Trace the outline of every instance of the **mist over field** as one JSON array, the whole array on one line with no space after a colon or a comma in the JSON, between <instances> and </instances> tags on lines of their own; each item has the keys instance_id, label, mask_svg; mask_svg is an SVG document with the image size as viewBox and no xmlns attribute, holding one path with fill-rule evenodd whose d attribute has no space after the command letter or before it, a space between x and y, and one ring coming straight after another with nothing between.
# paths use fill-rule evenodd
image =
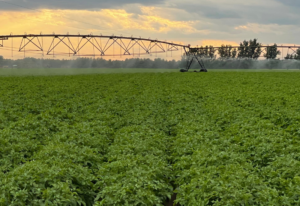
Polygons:
<instances>
[{"instance_id":1,"label":"mist over field","mask_svg":"<svg viewBox=\"0 0 300 206\"><path fill-rule=\"evenodd\" d=\"M108 60L100 58L95 59L91 58L63 59L62 60L56 59L45 59L27 58L15 60L7 59L0 59L0 68L4 68L9 69L9 68L20 69L31 68L29 69L37 68L41 69L58 68L71 68L75 69L86 68L103 68L112 69L119 68L162 69L180 69L186 67L186 61L183 57L181 60L166 60L159 58L153 60L148 58L140 59L142 58L136 58L121 60ZM300 69L300 60L259 60L242 58L238 59L229 58L227 59L210 59L204 58L203 61L207 69ZM190 69L198 69L200 68L197 62L195 60Z\"/></svg>"},{"instance_id":2,"label":"mist over field","mask_svg":"<svg viewBox=\"0 0 300 206\"><path fill-rule=\"evenodd\" d=\"M231 60L229 59L227 60L204 60L205 66L209 69L300 69L300 61L296 60L263 60L243 59L235 59ZM198 68L196 64L195 65L194 63L193 68Z\"/></svg>"}]
</instances>

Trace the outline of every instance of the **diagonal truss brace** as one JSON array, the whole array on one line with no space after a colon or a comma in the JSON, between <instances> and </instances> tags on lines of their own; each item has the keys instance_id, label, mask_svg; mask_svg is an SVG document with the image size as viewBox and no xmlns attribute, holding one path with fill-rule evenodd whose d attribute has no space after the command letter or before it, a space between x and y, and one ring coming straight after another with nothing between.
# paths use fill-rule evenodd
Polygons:
<instances>
[{"instance_id":1,"label":"diagonal truss brace","mask_svg":"<svg viewBox=\"0 0 300 206\"><path fill-rule=\"evenodd\" d=\"M135 53L130 51L135 47L133 46L139 46L146 54L155 53L162 53L168 51L175 51L180 50L175 46L164 49L163 45L160 43L155 41L151 41L147 46L144 42L144 41L139 39L133 38L127 43L125 42L121 39L112 37L108 39L104 45L102 45L101 38L100 39L100 44L96 37L91 37L85 36L83 37L82 37L74 51L74 55L78 54L87 44L91 44L99 53L100 51L100 56L106 56L106 52L115 44L119 46L122 51L122 55L131 55ZM152 50L156 47L157 47L156 51ZM56 46L61 42L58 42L55 46ZM50 53L53 49L49 49ZM86 41L83 40L85 39Z\"/></svg>"},{"instance_id":2,"label":"diagonal truss brace","mask_svg":"<svg viewBox=\"0 0 300 206\"><path fill-rule=\"evenodd\" d=\"M0 47L3 47L4 45L4 40L8 40L8 37L2 37L4 38L0 38L1 44L0 42Z\"/></svg>"},{"instance_id":3,"label":"diagonal truss brace","mask_svg":"<svg viewBox=\"0 0 300 206\"><path fill-rule=\"evenodd\" d=\"M133 55L137 54L139 55L155 53L162 53L172 51L177 51L181 48L188 47L183 45L171 43L166 41L161 41L157 40L133 37L111 36L94 35L90 34L86 35L68 35L63 35L52 33L54 34L31 34L3 36L0 36L0 47L4 47L3 44L3 40L7 40L9 38L21 38L21 42L18 50L19 52L34 51L42 51L44 56L44 48L43 37L52 38L50 41L51 44L46 52L46 55L55 55L55 50L63 54L69 54L80 56L112 56ZM85 54L84 55L85 51L91 50L91 45L93 54ZM78 41L74 42L73 38L78 38ZM115 46L117 46L117 54L115 54ZM70 50L67 53L66 49ZM31 47L28 49L29 45ZM31 48L34 46L33 50ZM62 46L64 48L62 51Z\"/></svg>"},{"instance_id":4,"label":"diagonal truss brace","mask_svg":"<svg viewBox=\"0 0 300 206\"><path fill-rule=\"evenodd\" d=\"M72 43L70 40L70 38L65 36L66 37L62 37L62 38L58 36L55 36L53 39L47 52L47 55L52 55L49 53L54 52L54 49L61 43L63 43L68 49L69 47L69 50L73 52L74 56L75 54L76 56L77 52ZM58 39L58 42L56 43L55 44L55 39ZM69 42L65 42L65 39L69 40L67 41Z\"/></svg>"},{"instance_id":5,"label":"diagonal truss brace","mask_svg":"<svg viewBox=\"0 0 300 206\"><path fill-rule=\"evenodd\" d=\"M22 39L19 49L19 52L24 51L27 45L32 44L37 48L39 49L37 50L33 50L36 51L43 51L43 47L38 37L31 37L31 38L27 36L24 36ZM36 43L32 40L37 39L37 42L39 43ZM27 44L26 42L27 39Z\"/></svg>"},{"instance_id":6,"label":"diagonal truss brace","mask_svg":"<svg viewBox=\"0 0 300 206\"><path fill-rule=\"evenodd\" d=\"M187 60L186 64L186 68L184 69L179 70L182 72L188 72L191 67L191 66L195 59L196 62L197 61L200 66L200 72L207 72L207 70L201 58L200 60L197 55L194 53L189 52L184 48L186 55ZM201 55L200 57L202 57Z\"/></svg>"},{"instance_id":7,"label":"diagonal truss brace","mask_svg":"<svg viewBox=\"0 0 300 206\"><path fill-rule=\"evenodd\" d=\"M294 52L290 55L292 55L297 53L297 51L290 47L287 49L290 49ZM289 54L289 51L288 52Z\"/></svg>"},{"instance_id":8,"label":"diagonal truss brace","mask_svg":"<svg viewBox=\"0 0 300 206\"><path fill-rule=\"evenodd\" d=\"M167 45L168 49L167 47L167 51L178 51L179 50L178 46L172 45Z\"/></svg>"}]
</instances>

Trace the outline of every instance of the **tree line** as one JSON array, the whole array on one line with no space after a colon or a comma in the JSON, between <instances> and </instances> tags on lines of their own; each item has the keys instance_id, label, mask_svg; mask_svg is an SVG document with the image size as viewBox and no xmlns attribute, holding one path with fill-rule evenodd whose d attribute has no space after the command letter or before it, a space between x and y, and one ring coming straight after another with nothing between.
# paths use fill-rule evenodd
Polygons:
<instances>
[{"instance_id":1,"label":"tree line","mask_svg":"<svg viewBox=\"0 0 300 206\"><path fill-rule=\"evenodd\" d=\"M254 68L300 68L300 63L282 62L278 62L277 56L281 54L277 47L277 43L262 50L262 44L256 39L247 41L244 41L236 48L230 45L223 45L219 48L214 48L213 46L209 46L197 48L191 48L190 52L204 58L203 61L208 68L222 68L226 69L229 68L245 69ZM0 55L0 68L77 68L162 68L177 69L186 67L186 59L184 54L180 60L167 60L159 58L154 59L144 58L133 58L122 60L115 60L99 58L88 58L66 59L49 59L27 58L14 60L10 59L5 59ZM289 54L284 58L287 60L300 60L300 48L293 54ZM262 60L257 63L255 61L263 55L268 60ZM197 64L194 64L193 68L197 68ZM229 60L238 60L236 61L227 61Z\"/></svg>"},{"instance_id":2,"label":"tree line","mask_svg":"<svg viewBox=\"0 0 300 206\"><path fill-rule=\"evenodd\" d=\"M27 58L14 60L10 59L5 59L0 55L0 68L165 68L170 69L177 68L175 69L181 68L185 66L185 60L167 60L159 58L153 60L148 58L134 58L122 60L115 60L99 58L87 58L65 59L45 59L33 58L29 57Z\"/></svg>"},{"instance_id":3,"label":"tree line","mask_svg":"<svg viewBox=\"0 0 300 206\"><path fill-rule=\"evenodd\" d=\"M232 45L222 45L218 48L214 48L213 46L210 46L195 48L191 50L192 53L196 53L199 56L213 59L217 59L217 55L219 59L239 59L244 58L253 59L257 59L260 57L264 57L267 59L276 59L278 55L281 55L281 51L278 48L277 44L276 43L273 45L263 48L261 43L259 43L257 39L247 41L247 40L242 41L239 46L234 48ZM300 49L296 49L298 50L293 54L287 54L284 59L293 59L300 60Z\"/></svg>"},{"instance_id":4,"label":"tree line","mask_svg":"<svg viewBox=\"0 0 300 206\"><path fill-rule=\"evenodd\" d=\"M56 68L109 68L113 69L118 68L151 68L158 69L162 68L175 69L181 69L186 67L186 61L183 57L181 60L173 60L169 61L162 59L140 59L112 60L85 58L80 58L72 60L45 59L27 58L17 60L5 59L0 56L0 67L24 69L29 68L43 68L47 69ZM221 58L215 59L208 58L204 58L203 61L205 65L208 69L300 69L300 61L294 60L280 60L274 59L262 60L258 60L250 58L230 58L225 60ZM191 69L200 69L199 65L195 63L192 65Z\"/></svg>"}]
</instances>

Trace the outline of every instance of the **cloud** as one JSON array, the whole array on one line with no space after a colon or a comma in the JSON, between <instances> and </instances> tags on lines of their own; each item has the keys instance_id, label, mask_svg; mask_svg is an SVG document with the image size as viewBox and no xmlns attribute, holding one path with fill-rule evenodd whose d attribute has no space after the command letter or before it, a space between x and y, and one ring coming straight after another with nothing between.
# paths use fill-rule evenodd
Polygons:
<instances>
[{"instance_id":1,"label":"cloud","mask_svg":"<svg viewBox=\"0 0 300 206\"><path fill-rule=\"evenodd\" d=\"M263 0L265 1L257 0L247 1L225 0L203 0L199 1L189 0L182 1L178 0L171 0L169 6L173 8L180 8L188 13L191 19L196 18L201 19L212 22L215 22L220 25L224 25L223 20L229 26L233 25L234 27L243 24L250 23L273 24L298 24L299 15L297 11L292 11L292 4L286 5L283 0ZM289 2L297 2L294 0L286 0ZM300 5L300 3L293 3L296 5Z\"/></svg>"},{"instance_id":2,"label":"cloud","mask_svg":"<svg viewBox=\"0 0 300 206\"><path fill-rule=\"evenodd\" d=\"M240 44L237 42L231 41L221 40L207 39L206 39L201 41L200 40L199 45L208 45L215 46L219 46L224 44L225 45L229 45L236 46Z\"/></svg>"},{"instance_id":3,"label":"cloud","mask_svg":"<svg viewBox=\"0 0 300 206\"><path fill-rule=\"evenodd\" d=\"M262 33L271 34L275 35L275 34L279 35L283 35L285 31L292 29L291 27L287 25L269 24L264 24L250 23L246 25L242 25L235 27L235 30L248 31L252 32L256 34Z\"/></svg>"},{"instance_id":4,"label":"cloud","mask_svg":"<svg viewBox=\"0 0 300 206\"><path fill-rule=\"evenodd\" d=\"M164 0L125 0L127 1L121 0L84 0L86 1L78 0L22 0L24 1L16 0L0 0L0 10L4 10L37 9L64 9L71 10L69 9L80 10L96 10L108 8L120 8L125 5L131 4L150 5L155 5L164 3Z\"/></svg>"},{"instance_id":5,"label":"cloud","mask_svg":"<svg viewBox=\"0 0 300 206\"><path fill-rule=\"evenodd\" d=\"M3 35L12 32L17 33L26 31L32 33L42 30L45 33L52 33L53 31L66 33L66 31L79 31L87 33L91 32L107 34L117 34L130 35L138 33L167 33L173 31L175 31L187 34L201 32L194 28L195 21L175 21L151 14L152 7L144 7L142 10L142 14L129 13L122 9L103 9L99 11L77 10L51 10L47 9L31 12L2 12L0 18L4 29L0 30ZM83 18L85 22L81 21Z\"/></svg>"},{"instance_id":6,"label":"cloud","mask_svg":"<svg viewBox=\"0 0 300 206\"><path fill-rule=\"evenodd\" d=\"M202 4L204 5L198 4L186 4L179 7L189 12L198 14L207 18L216 19L226 19L224 18L231 19L240 18L241 16L236 10L228 9L220 7L217 7L213 5L208 5Z\"/></svg>"},{"instance_id":7,"label":"cloud","mask_svg":"<svg viewBox=\"0 0 300 206\"><path fill-rule=\"evenodd\" d=\"M178 41L193 45L210 44L214 43L214 45L238 42L248 39L258 38L260 42L267 44L276 42L280 44L287 43L300 44L298 39L300 15L298 11L300 4L297 0L257 0L247 1L225 0L203 0L199 1L191 0L125 0L112 0L108 1L90 0L83 1L75 0L5 0L9 3L16 4L35 10L15 10L23 8L4 3L0 1L0 8L1 34L29 32L27 33L50 33L54 32L59 33L78 33L110 34L129 36L138 36L156 38L162 40Z\"/></svg>"},{"instance_id":8,"label":"cloud","mask_svg":"<svg viewBox=\"0 0 300 206\"><path fill-rule=\"evenodd\" d=\"M275 0L280 3L284 6L287 6L295 8L296 7L300 7L300 2L296 0Z\"/></svg>"}]
</instances>

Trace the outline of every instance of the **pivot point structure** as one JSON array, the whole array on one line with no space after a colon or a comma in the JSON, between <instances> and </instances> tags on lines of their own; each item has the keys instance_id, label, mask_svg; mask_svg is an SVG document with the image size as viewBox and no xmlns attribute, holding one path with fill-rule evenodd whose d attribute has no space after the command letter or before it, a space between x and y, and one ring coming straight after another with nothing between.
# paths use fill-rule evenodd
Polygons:
<instances>
[{"instance_id":1,"label":"pivot point structure","mask_svg":"<svg viewBox=\"0 0 300 206\"><path fill-rule=\"evenodd\" d=\"M188 46L188 51L185 47L185 53L187 62L186 63L186 67L185 69L181 69L180 72L188 72L191 67L192 64L195 60L200 66L200 71L198 72L207 72L207 70L201 58L203 56L196 55L196 51L195 48L191 48L189 44Z\"/></svg>"}]
</instances>

